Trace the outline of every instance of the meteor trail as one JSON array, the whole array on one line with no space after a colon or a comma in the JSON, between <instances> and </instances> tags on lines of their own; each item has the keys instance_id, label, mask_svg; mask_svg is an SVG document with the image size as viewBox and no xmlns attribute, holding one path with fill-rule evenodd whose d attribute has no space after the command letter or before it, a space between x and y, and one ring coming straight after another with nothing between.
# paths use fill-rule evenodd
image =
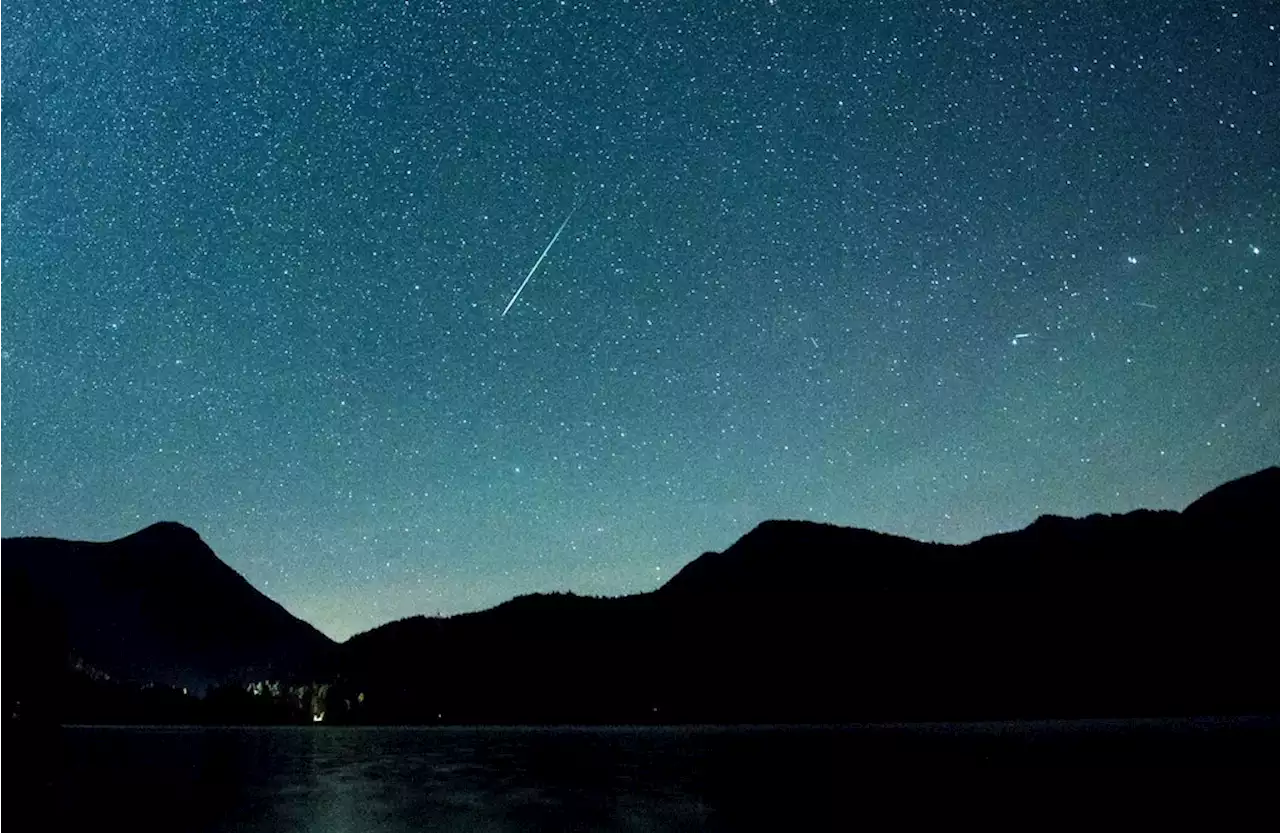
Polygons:
<instances>
[{"instance_id":1,"label":"meteor trail","mask_svg":"<svg viewBox=\"0 0 1280 833\"><path fill-rule=\"evenodd\" d=\"M504 317L513 305L554 244L581 202L574 205L537 260L504 309L500 317Z\"/></svg>"}]
</instances>

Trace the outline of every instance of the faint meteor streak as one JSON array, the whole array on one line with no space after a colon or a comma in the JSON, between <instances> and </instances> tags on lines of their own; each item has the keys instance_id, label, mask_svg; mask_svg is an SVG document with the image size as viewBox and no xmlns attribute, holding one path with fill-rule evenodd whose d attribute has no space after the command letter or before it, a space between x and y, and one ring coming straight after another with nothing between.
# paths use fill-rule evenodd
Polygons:
<instances>
[{"instance_id":1,"label":"faint meteor streak","mask_svg":"<svg viewBox=\"0 0 1280 833\"><path fill-rule=\"evenodd\" d=\"M580 202L573 206L531 269L504 309L500 317L504 317L514 304L555 243L579 205Z\"/></svg>"},{"instance_id":2,"label":"faint meteor streak","mask_svg":"<svg viewBox=\"0 0 1280 833\"><path fill-rule=\"evenodd\" d=\"M1157 309L1156 305L1150 303L1144 302L1138 301L1140 302L1135 302L1135 305L1146 308L1153 309Z\"/></svg>"}]
</instances>

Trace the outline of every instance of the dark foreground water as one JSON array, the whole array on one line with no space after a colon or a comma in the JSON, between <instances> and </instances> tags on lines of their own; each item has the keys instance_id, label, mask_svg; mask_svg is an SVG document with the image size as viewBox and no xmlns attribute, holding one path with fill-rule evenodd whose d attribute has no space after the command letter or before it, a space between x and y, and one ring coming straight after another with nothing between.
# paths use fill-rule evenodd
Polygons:
<instances>
[{"instance_id":1,"label":"dark foreground water","mask_svg":"<svg viewBox=\"0 0 1280 833\"><path fill-rule=\"evenodd\" d=\"M40 829L302 831L614 831L808 829L845 828L861 817L879 775L918 777L922 769L992 766L1275 766L1280 748L1280 719L1219 720L792 728L335 728L64 728L42 741L25 766L5 744L5 822L31 818Z\"/></svg>"}]
</instances>

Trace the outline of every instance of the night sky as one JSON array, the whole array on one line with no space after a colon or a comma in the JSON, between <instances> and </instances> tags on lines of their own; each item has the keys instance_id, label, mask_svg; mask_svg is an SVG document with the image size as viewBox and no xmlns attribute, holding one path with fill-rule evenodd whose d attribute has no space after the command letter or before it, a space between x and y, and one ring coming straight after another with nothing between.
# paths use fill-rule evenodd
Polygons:
<instances>
[{"instance_id":1,"label":"night sky","mask_svg":"<svg viewBox=\"0 0 1280 833\"><path fill-rule=\"evenodd\" d=\"M652 589L704 550L724 548L765 518L806 518L955 543L1027 524L1039 515L1181 507L1216 484L1280 461L1280 5L1270 2L592 2L5 2L2 123L2 534L110 540L162 519L186 523L257 587L336 638L409 614L454 614L539 590L613 595ZM567 216L568 222L508 312L501 314Z\"/></svg>"}]
</instances>

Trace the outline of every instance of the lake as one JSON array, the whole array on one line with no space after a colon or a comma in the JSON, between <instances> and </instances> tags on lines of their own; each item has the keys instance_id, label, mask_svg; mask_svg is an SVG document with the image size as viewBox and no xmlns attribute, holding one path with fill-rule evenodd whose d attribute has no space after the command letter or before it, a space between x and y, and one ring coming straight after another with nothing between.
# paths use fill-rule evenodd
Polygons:
<instances>
[{"instance_id":1,"label":"lake","mask_svg":"<svg viewBox=\"0 0 1280 833\"><path fill-rule=\"evenodd\" d=\"M826 727L404 728L285 727L281 728L124 728L64 727L42 741L23 768L6 737L5 820L16 811L60 829L259 831L677 831L846 826L867 811L860 800L870 784L867 773L914 776L920 769L1076 765L1140 766L1272 766L1277 760L1280 720L1271 718L1058 722Z\"/></svg>"}]
</instances>

